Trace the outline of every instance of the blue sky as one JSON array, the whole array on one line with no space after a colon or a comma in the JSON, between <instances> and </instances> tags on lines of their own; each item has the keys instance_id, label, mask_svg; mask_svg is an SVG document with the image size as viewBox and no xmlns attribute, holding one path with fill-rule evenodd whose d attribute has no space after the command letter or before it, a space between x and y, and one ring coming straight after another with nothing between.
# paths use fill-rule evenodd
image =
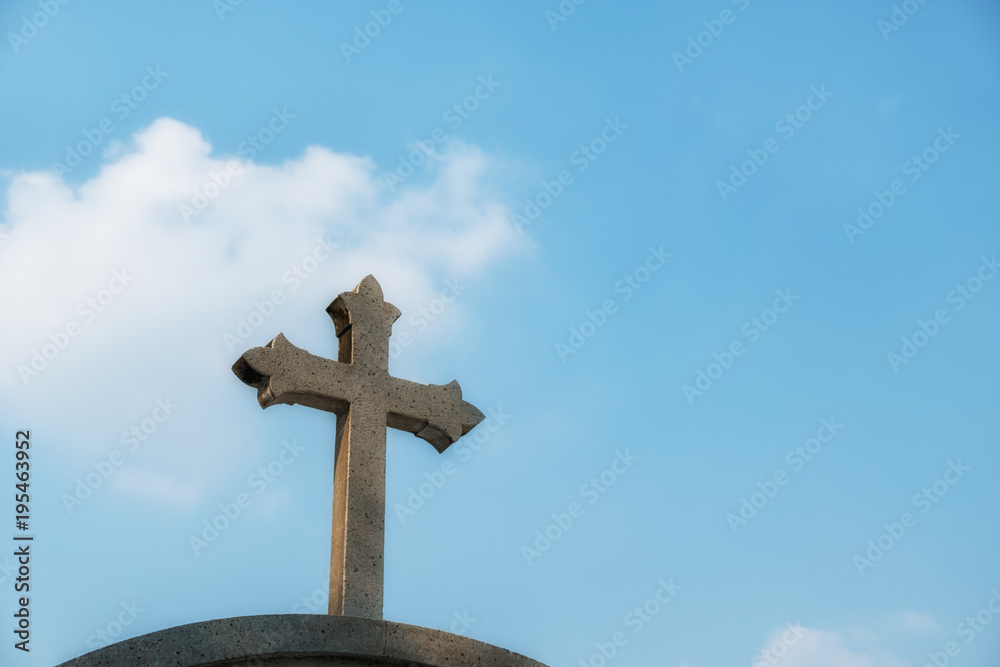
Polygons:
<instances>
[{"instance_id":1,"label":"blue sky","mask_svg":"<svg viewBox=\"0 0 1000 667\"><path fill-rule=\"evenodd\" d=\"M0 422L9 442L18 428L32 430L31 653L13 649L13 559L0 560L5 665L52 665L114 640L198 620L249 614L323 612L328 578L334 419L303 407L261 408L229 369L240 354L280 333L317 355L337 356L327 304L371 272L403 315L394 327L393 375L422 382L460 381L466 399L495 417L442 454L408 433L390 432L388 441L385 618L474 636L554 665L920 667L943 655L954 665L985 667L1000 657L998 383L998 266L998 8L990 2L686 3L517 2L439 6L414 2L231 4L207 0L151 5L15 2L1 6L0 332L5 342L0 384ZM191 543L242 492L253 502L204 548ZM13 447L3 475L13 483Z\"/></svg>"}]
</instances>

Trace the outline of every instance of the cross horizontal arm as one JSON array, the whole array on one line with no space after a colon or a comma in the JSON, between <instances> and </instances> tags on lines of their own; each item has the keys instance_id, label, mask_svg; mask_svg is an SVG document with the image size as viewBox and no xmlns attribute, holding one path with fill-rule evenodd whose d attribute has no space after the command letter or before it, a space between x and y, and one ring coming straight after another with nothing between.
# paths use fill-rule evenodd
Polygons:
<instances>
[{"instance_id":1,"label":"cross horizontal arm","mask_svg":"<svg viewBox=\"0 0 1000 667\"><path fill-rule=\"evenodd\" d=\"M266 346L249 349L233 366L234 373L245 383L258 389L258 402L264 408L277 404L299 404L343 415L354 400L367 394L386 407L386 426L411 432L429 442L441 452L483 420L484 416L476 407L463 400L460 385L455 381L445 385L426 385L396 378L377 372L359 372L355 366L319 357L291 344L281 333Z\"/></svg>"},{"instance_id":2,"label":"cross horizontal arm","mask_svg":"<svg viewBox=\"0 0 1000 667\"><path fill-rule=\"evenodd\" d=\"M440 453L471 430L484 419L483 413L471 404L462 399L462 391L457 381L444 385L426 385L391 377L387 399L387 426L411 432L432 444Z\"/></svg>"},{"instance_id":3,"label":"cross horizontal arm","mask_svg":"<svg viewBox=\"0 0 1000 667\"><path fill-rule=\"evenodd\" d=\"M353 366L313 355L289 342L283 334L278 334L267 346L253 348L244 353L234 365L233 370L240 380L258 389L258 401L263 409L276 404L298 404L339 414L345 413L357 392L359 383L354 377L356 373Z\"/></svg>"}]
</instances>

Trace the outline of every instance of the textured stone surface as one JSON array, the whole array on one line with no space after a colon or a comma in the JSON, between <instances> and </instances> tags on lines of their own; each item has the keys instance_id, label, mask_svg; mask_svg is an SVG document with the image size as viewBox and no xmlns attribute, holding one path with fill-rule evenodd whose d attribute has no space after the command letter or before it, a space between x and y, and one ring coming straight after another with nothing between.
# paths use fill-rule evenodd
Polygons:
<instances>
[{"instance_id":1,"label":"textured stone surface","mask_svg":"<svg viewBox=\"0 0 1000 667\"><path fill-rule=\"evenodd\" d=\"M335 413L337 420L329 613L376 619L382 618L386 427L409 431L424 439L441 452L473 428L485 417L476 407L462 400L462 390L455 380L446 385L424 385L392 377L388 374L389 346L392 325L401 312L383 299L382 288L370 274L351 292L342 293L327 307L339 339L338 362L316 356L293 345L281 333L266 346L248 350L232 368L241 381L258 389L258 401L263 408L278 404L299 404Z\"/></svg>"},{"instance_id":2,"label":"textured stone surface","mask_svg":"<svg viewBox=\"0 0 1000 667\"><path fill-rule=\"evenodd\" d=\"M383 666L454 667L462 666L491 667L546 667L540 663L513 652L465 637L435 630L386 621L344 616L314 615L264 615L214 620L175 627L120 642L66 662L58 667L183 667L237 665L279 667L379 667Z\"/></svg>"}]
</instances>

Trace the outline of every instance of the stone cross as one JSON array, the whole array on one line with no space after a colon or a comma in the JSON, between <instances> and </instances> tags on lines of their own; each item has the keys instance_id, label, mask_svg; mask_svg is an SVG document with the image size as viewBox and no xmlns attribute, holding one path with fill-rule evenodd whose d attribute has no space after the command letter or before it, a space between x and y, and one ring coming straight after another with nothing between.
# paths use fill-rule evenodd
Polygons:
<instances>
[{"instance_id":1,"label":"stone cross","mask_svg":"<svg viewBox=\"0 0 1000 667\"><path fill-rule=\"evenodd\" d=\"M295 346L280 333L266 346L249 349L232 367L239 379L258 390L258 401L263 408L280 403L301 405L336 413L336 436L329 614L382 619L386 436L387 427L409 431L424 439L441 452L481 422L485 415L462 398L462 391L456 380L446 385L425 385L393 377L388 373L389 345L392 324L402 313L384 299L380 284L369 274L350 292L341 293L327 308L339 339L338 361L315 356Z\"/></svg>"}]
</instances>

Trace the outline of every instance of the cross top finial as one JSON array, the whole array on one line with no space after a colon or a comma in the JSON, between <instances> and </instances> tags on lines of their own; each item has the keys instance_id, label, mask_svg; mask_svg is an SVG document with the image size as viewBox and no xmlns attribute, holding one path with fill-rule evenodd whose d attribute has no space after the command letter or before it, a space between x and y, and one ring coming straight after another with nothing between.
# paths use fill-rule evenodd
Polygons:
<instances>
[{"instance_id":1,"label":"cross top finial","mask_svg":"<svg viewBox=\"0 0 1000 667\"><path fill-rule=\"evenodd\" d=\"M365 364L376 363L386 371L388 367L388 343L392 325L402 314L393 304L384 301L382 288L374 276L369 274L350 292L341 293L326 310L334 322L337 336L341 339L339 359L342 363L358 363ZM354 328L354 335L347 339L346 344L343 335L350 328ZM359 349L354 347L355 342L361 343Z\"/></svg>"}]
</instances>

